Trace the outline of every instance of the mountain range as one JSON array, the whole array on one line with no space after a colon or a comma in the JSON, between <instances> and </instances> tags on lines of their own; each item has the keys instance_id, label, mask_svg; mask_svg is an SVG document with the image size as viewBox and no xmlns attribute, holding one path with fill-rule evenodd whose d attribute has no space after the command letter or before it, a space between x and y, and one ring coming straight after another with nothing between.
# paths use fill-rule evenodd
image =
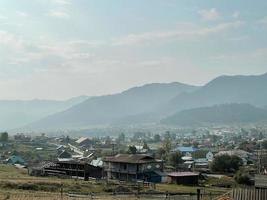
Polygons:
<instances>
[{"instance_id":1,"label":"mountain range","mask_svg":"<svg viewBox=\"0 0 267 200\"><path fill-rule=\"evenodd\" d=\"M139 87L132 88L119 94L102 96L98 97L93 97L64 111L47 117L30 125L32 129L49 127L50 128L75 128L86 127L92 125L101 125L123 123L135 121L136 119L140 117L142 122L153 121L159 117L151 115L162 105L166 104L176 96L183 93L192 92L198 89L198 87L179 83L171 83L167 84L153 83L154 84L149 84Z\"/></svg>"},{"instance_id":2,"label":"mountain range","mask_svg":"<svg viewBox=\"0 0 267 200\"><path fill-rule=\"evenodd\" d=\"M189 124L198 121L201 123L229 123L229 119L234 118L236 122L253 122L260 121L265 118L264 109L267 103L267 74L248 76L219 76L203 86L195 86L179 83L155 83L133 88L118 94L99 96L90 98L58 112L54 112L47 116L41 119L28 124L26 127L30 129L57 129L64 128L68 129L83 128L99 125L130 124L154 123L181 124ZM231 113L231 110L238 113ZM206 116L200 120L201 116Z\"/></svg>"},{"instance_id":3,"label":"mountain range","mask_svg":"<svg viewBox=\"0 0 267 200\"><path fill-rule=\"evenodd\" d=\"M12 128L21 127L43 118L51 114L65 110L89 98L88 96L81 96L75 97L64 101L48 100L41 100L35 99L37 100L0 100L0 129L5 130Z\"/></svg>"},{"instance_id":4,"label":"mountain range","mask_svg":"<svg viewBox=\"0 0 267 200\"><path fill-rule=\"evenodd\" d=\"M262 108L258 108L249 104L241 104L234 103L230 104L226 104L216 105L210 107L206 107L196 108L185 110L179 112L160 121L165 124L175 125L188 126L197 125L201 126L209 124L239 124L244 123L267 122L267 109Z\"/></svg>"},{"instance_id":5,"label":"mountain range","mask_svg":"<svg viewBox=\"0 0 267 200\"><path fill-rule=\"evenodd\" d=\"M262 75L254 76L223 76L216 78L205 85L198 90L193 93L189 94L182 94L173 99L164 107L164 111L166 111L170 114L179 111L187 109L202 107L210 106L214 105L230 103L245 103L253 105L258 107L262 107L266 106L267 94L267 73Z\"/></svg>"}]
</instances>

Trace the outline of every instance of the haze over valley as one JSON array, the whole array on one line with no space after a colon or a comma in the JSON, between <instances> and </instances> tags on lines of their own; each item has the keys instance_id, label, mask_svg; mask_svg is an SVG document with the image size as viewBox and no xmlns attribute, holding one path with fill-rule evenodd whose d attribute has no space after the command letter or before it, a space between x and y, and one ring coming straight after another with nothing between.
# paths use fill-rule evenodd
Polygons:
<instances>
[{"instance_id":1,"label":"haze over valley","mask_svg":"<svg viewBox=\"0 0 267 200\"><path fill-rule=\"evenodd\" d=\"M0 101L0 106L2 106L1 119L1 126L10 129L19 129L31 131L50 130L58 130L62 129L67 130L83 129L98 126L126 126L152 124L178 126L203 125L222 124L220 125L247 123L258 123L266 121L266 108L267 90L265 90L267 83L267 73L262 75L244 76L239 75L235 76L221 76L214 79L203 86L196 86L184 84L178 82L170 83L153 83L131 88L120 93L94 97L82 96L64 101L41 100L23 101Z\"/></svg>"}]
</instances>

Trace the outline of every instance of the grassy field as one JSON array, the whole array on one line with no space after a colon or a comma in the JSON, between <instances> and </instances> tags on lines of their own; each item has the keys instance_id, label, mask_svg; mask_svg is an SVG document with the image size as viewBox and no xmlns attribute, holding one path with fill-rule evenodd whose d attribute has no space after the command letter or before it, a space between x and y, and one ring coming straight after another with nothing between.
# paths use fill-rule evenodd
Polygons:
<instances>
[{"instance_id":1,"label":"grassy field","mask_svg":"<svg viewBox=\"0 0 267 200\"><path fill-rule=\"evenodd\" d=\"M18 169L12 166L0 165L0 200L3 199L25 200L28 199L45 200L52 199L79 199L78 197L71 198L66 195L68 193L93 193L97 195L93 199L101 199L105 200L114 199L125 199L132 200L137 198L133 196L124 197L116 196L116 198L111 195L114 189L119 185L110 183L106 185L105 181L100 182L90 181L86 181L70 179L62 179L51 177L32 177L27 174L27 170L23 169ZM165 192L167 191L170 192L196 193L197 187L181 186L169 184L156 184L156 191ZM229 190L215 187L205 187L205 192L210 193L219 193L221 194L226 192ZM146 191L152 188L143 188L142 191ZM123 186L128 188L133 189L129 186L123 184ZM64 194L61 197L61 187ZM144 200L153 198L149 198L143 197ZM88 198L90 199L90 195Z\"/></svg>"}]
</instances>

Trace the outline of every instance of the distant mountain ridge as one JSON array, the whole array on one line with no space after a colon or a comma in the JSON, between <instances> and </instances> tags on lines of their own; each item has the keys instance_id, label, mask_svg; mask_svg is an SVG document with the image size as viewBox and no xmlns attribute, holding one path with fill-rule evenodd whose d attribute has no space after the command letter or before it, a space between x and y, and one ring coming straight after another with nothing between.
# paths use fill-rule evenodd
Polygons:
<instances>
[{"instance_id":1,"label":"distant mountain ridge","mask_svg":"<svg viewBox=\"0 0 267 200\"><path fill-rule=\"evenodd\" d=\"M224 124L243 123L251 123L267 121L267 109L258 108L249 104L239 104L235 103L233 104L225 104L208 107L195 108L181 111L173 115L166 118L161 121L164 124L189 126L190 125Z\"/></svg>"},{"instance_id":2,"label":"distant mountain ridge","mask_svg":"<svg viewBox=\"0 0 267 200\"><path fill-rule=\"evenodd\" d=\"M267 73L262 75L254 76L221 76L216 78L194 92L189 94L181 94L173 99L161 109L166 113L173 114L178 111L194 108L216 105L216 104L239 103L247 103L255 106L262 107L266 105L267 97Z\"/></svg>"},{"instance_id":3,"label":"distant mountain ridge","mask_svg":"<svg viewBox=\"0 0 267 200\"><path fill-rule=\"evenodd\" d=\"M139 87L135 87L118 94L95 97L89 99L71 108L59 113L47 117L30 125L33 128L43 128L47 127L52 128L73 128L82 127L90 125L99 125L116 123L129 117L145 115L149 112L148 116L153 119L159 116L153 116L149 113L153 113L160 105L168 103L173 98L179 94L194 91L199 87L178 83L152 83L154 84L149 84Z\"/></svg>"},{"instance_id":4,"label":"distant mountain ridge","mask_svg":"<svg viewBox=\"0 0 267 200\"><path fill-rule=\"evenodd\" d=\"M89 99L66 110L49 116L27 126L32 129L41 129L50 128L48 129L69 128L73 129L99 125L117 125L124 124L133 125L145 123L157 123L169 116L175 115L181 111L190 109L210 107L223 104L249 104L254 107L265 108L267 100L267 74L262 75L248 76L221 76L212 80L204 86L198 87L179 83L159 84L155 83L133 88L118 94L95 97ZM247 110L248 106L239 107L237 108ZM244 119L240 118L241 122Z\"/></svg>"},{"instance_id":5,"label":"distant mountain ridge","mask_svg":"<svg viewBox=\"0 0 267 200\"><path fill-rule=\"evenodd\" d=\"M30 100L0 100L0 129L5 130L22 126L26 125L42 118L60 111L62 111L89 98L88 96L78 96L80 97L75 97L68 100L63 101L51 100L42 100L38 99Z\"/></svg>"}]
</instances>

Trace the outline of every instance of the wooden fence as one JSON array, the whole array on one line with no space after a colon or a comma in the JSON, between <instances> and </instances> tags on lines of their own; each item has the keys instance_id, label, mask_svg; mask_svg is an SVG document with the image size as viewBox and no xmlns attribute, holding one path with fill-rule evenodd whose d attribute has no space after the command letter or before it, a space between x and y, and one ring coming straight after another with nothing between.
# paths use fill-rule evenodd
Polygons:
<instances>
[{"instance_id":1,"label":"wooden fence","mask_svg":"<svg viewBox=\"0 0 267 200\"><path fill-rule=\"evenodd\" d=\"M237 189L233 189L231 193L231 198L232 196L233 200L267 200L267 189L247 188L235 188Z\"/></svg>"},{"instance_id":2,"label":"wooden fence","mask_svg":"<svg viewBox=\"0 0 267 200\"><path fill-rule=\"evenodd\" d=\"M235 188L230 192L226 194L216 198L214 200L226 199L235 200L267 200L267 188Z\"/></svg>"}]
</instances>

